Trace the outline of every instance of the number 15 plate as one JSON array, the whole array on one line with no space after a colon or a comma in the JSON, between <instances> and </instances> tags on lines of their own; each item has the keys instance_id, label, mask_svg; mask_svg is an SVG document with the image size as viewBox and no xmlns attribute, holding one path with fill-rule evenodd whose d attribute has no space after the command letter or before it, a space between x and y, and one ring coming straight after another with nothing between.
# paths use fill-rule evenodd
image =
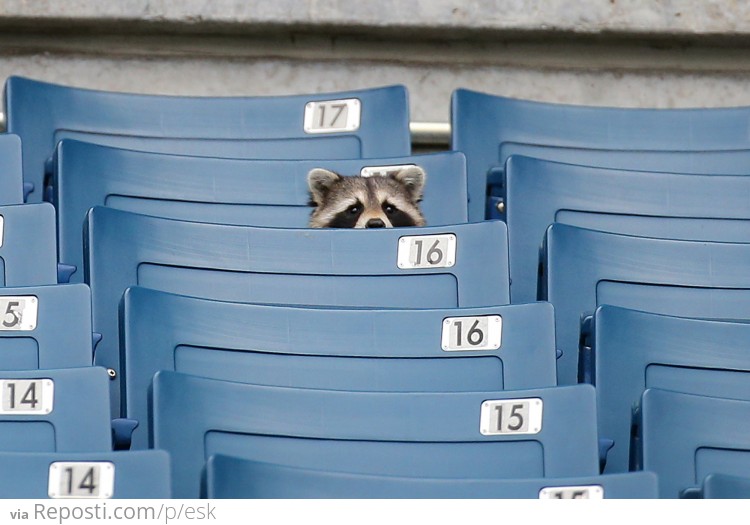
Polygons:
<instances>
[{"instance_id":1,"label":"number 15 plate","mask_svg":"<svg viewBox=\"0 0 750 525\"><path fill-rule=\"evenodd\" d=\"M523 399L489 400L482 402L480 418L480 432L484 435L506 435L537 434L542 430L543 402L541 398L525 398Z\"/></svg>"}]
</instances>

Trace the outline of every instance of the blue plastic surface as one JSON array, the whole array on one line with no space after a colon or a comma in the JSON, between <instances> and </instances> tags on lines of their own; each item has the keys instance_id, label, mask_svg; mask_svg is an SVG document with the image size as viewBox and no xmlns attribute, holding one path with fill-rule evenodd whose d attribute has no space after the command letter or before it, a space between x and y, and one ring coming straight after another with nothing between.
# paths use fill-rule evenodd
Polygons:
<instances>
[{"instance_id":1,"label":"blue plastic surface","mask_svg":"<svg viewBox=\"0 0 750 525\"><path fill-rule=\"evenodd\" d=\"M409 155L411 151L409 127L408 95L404 85L345 92L272 97L192 97L130 94L75 88L11 76L5 84L6 131L20 135L23 142L24 178L35 185L28 202L42 201L45 163L52 155L56 143L64 137L138 150L233 158L359 158ZM303 130L305 106L310 101L338 100L356 97L360 101L361 123L357 130L344 132L309 134Z\"/></svg>"},{"instance_id":2,"label":"blue plastic surface","mask_svg":"<svg viewBox=\"0 0 750 525\"><path fill-rule=\"evenodd\" d=\"M617 300L618 291L632 285L664 285L665 290L670 291L677 287L692 287L685 290L718 288L731 289L750 289L750 274L747 269L750 258L750 244L699 242L638 237L596 231L555 223L548 228L545 247L542 256L541 298L548 300L555 306L557 342L564 355L558 360L558 384L569 384L577 382L577 364L581 317L592 314L599 304L622 306ZM679 316L684 304L656 299L636 307L641 310ZM604 289L610 289L606 299L602 298ZM695 310L701 305L689 304L688 308Z\"/></svg>"},{"instance_id":3,"label":"blue plastic surface","mask_svg":"<svg viewBox=\"0 0 750 525\"><path fill-rule=\"evenodd\" d=\"M54 284L58 283L57 262L57 247L55 233L55 211L52 205L45 202L33 205L22 205L0 206L0 216L3 220L2 235L2 243L0 247L0 286L32 286Z\"/></svg>"},{"instance_id":4,"label":"blue plastic surface","mask_svg":"<svg viewBox=\"0 0 750 525\"><path fill-rule=\"evenodd\" d=\"M538 499L543 489L556 489L562 491L568 499L577 491L565 487L585 487L589 490L601 489L604 499L652 499L658 497L656 476L649 472L635 472L624 474L567 478L505 479L458 479L402 477L343 473L326 470L306 469L253 461L225 455L214 455L209 458L206 467L206 497L216 499L271 498L347 498L410 499L417 498L440 499Z\"/></svg>"},{"instance_id":5,"label":"blue plastic surface","mask_svg":"<svg viewBox=\"0 0 750 525\"><path fill-rule=\"evenodd\" d=\"M429 226L467 222L465 159L461 153L444 153L394 158L343 160L252 160L217 158L201 158L126 150L65 139L58 144L53 169L53 186L52 201L58 212L58 236L60 261L78 267L72 280L83 283L82 225L86 213L92 206L106 206L150 215L198 222L277 227L307 227L312 210L306 175L312 168L322 167L347 175L359 174L363 167L419 164L427 172L427 182L421 207Z\"/></svg>"},{"instance_id":6,"label":"blue plastic surface","mask_svg":"<svg viewBox=\"0 0 750 525\"><path fill-rule=\"evenodd\" d=\"M498 221L440 227L359 230L262 228L205 224L157 218L97 206L89 213L86 225L86 280L92 291L94 330L104 336L96 351L95 363L120 372L118 341L118 305L126 288L135 285L188 295L226 301L327 306L392 307L424 307L445 308L507 304L509 299L507 259L507 231L504 223ZM444 234L457 236L455 263L452 267L401 269L397 266L397 252L402 236ZM113 413L119 413L119 381L118 377L113 383Z\"/></svg>"},{"instance_id":7,"label":"blue plastic surface","mask_svg":"<svg viewBox=\"0 0 750 525\"><path fill-rule=\"evenodd\" d=\"M740 397L750 400L750 388L744 396L741 391L750 384L750 354L747 350L750 345L750 324L746 323L674 317L637 311L604 305L598 308L595 315L593 333L594 377L597 393L598 421L600 436L614 440L614 446L608 453L605 473L624 472L629 468L629 448L632 408L638 404L642 393L646 388L668 387L682 392L723 397ZM743 371L747 377L744 381L739 377Z\"/></svg>"},{"instance_id":8,"label":"blue plastic surface","mask_svg":"<svg viewBox=\"0 0 750 525\"><path fill-rule=\"evenodd\" d=\"M0 477L0 498L9 499L44 499L49 497L48 487L50 464L57 462L108 462L114 466L114 491L111 498L120 499L166 499L171 497L171 485L168 454L158 450L127 452L104 452L68 453L60 452L0 453L0 470L14 475ZM104 516L105 507L100 504L98 517Z\"/></svg>"},{"instance_id":9,"label":"blue plastic surface","mask_svg":"<svg viewBox=\"0 0 750 525\"><path fill-rule=\"evenodd\" d=\"M701 487L693 489L687 489L680 496L694 499L750 499L750 477L726 475L727 474L709 474L704 479Z\"/></svg>"},{"instance_id":10,"label":"blue plastic surface","mask_svg":"<svg viewBox=\"0 0 750 525\"><path fill-rule=\"evenodd\" d=\"M750 208L747 203L750 198L750 176L678 174L608 169L565 164L514 155L507 160L505 172L505 188L506 222L508 226L512 302L525 302L536 299L536 285L539 247L549 224L559 222L599 230L633 235L691 240L736 241L746 242L750 240ZM740 220L718 220L714 219L744 219Z\"/></svg>"},{"instance_id":11,"label":"blue plastic surface","mask_svg":"<svg viewBox=\"0 0 750 525\"><path fill-rule=\"evenodd\" d=\"M594 392L589 384L533 390L435 393L402 393L356 392L259 386L202 378L162 370L155 376L153 386L153 445L171 454L174 497L199 497L202 470L208 457L220 453L260 461L343 472L400 476L461 478L513 478L590 476L598 473L598 463ZM543 402L542 427L537 434L484 435L480 433L480 410L485 400L542 398Z\"/></svg>"},{"instance_id":12,"label":"blue plastic surface","mask_svg":"<svg viewBox=\"0 0 750 525\"><path fill-rule=\"evenodd\" d=\"M458 88L453 94L451 105L452 149L466 153L469 185L469 217L471 221L482 220L485 216L488 170L501 167L510 155L517 154L578 164L659 171L706 173L745 174L750 158L750 151L750 136L747 132L750 121L750 107L691 109L646 109L581 106L547 103L501 97Z\"/></svg>"},{"instance_id":13,"label":"blue plastic surface","mask_svg":"<svg viewBox=\"0 0 750 525\"><path fill-rule=\"evenodd\" d=\"M2 133L0 136L0 205L16 204L20 204L24 203L23 184L22 155L21 140L17 135Z\"/></svg>"},{"instance_id":14,"label":"blue plastic surface","mask_svg":"<svg viewBox=\"0 0 750 525\"><path fill-rule=\"evenodd\" d=\"M745 477L750 469L750 401L689 394L653 388L644 392L641 403L641 424L639 428L643 469L655 472L659 478L660 495L664 498L677 498L683 490L698 486L708 474L722 474Z\"/></svg>"},{"instance_id":15,"label":"blue plastic surface","mask_svg":"<svg viewBox=\"0 0 750 525\"><path fill-rule=\"evenodd\" d=\"M98 452L111 450L111 420L108 400L109 392L109 378L104 368L89 367L47 370L13 371L0 371L0 379L50 379L53 383L53 405L52 412L23 415L10 413L0 414L0 450L8 452ZM42 394L37 390L37 399ZM3 392L4 397L10 394Z\"/></svg>"},{"instance_id":16,"label":"blue plastic surface","mask_svg":"<svg viewBox=\"0 0 750 525\"><path fill-rule=\"evenodd\" d=\"M0 288L0 298L3 306L0 313L0 343L0 370L15 370L48 369L91 366L93 358L92 337L91 295L88 286L81 284L73 285L53 285L37 287ZM20 297L32 297L36 299L37 315L36 327L31 330L5 329L4 322L14 327L18 325L14 321L16 308L10 300L5 300L5 296Z\"/></svg>"},{"instance_id":17,"label":"blue plastic surface","mask_svg":"<svg viewBox=\"0 0 750 525\"><path fill-rule=\"evenodd\" d=\"M307 308L230 303L193 298L133 286L125 292L121 312L121 412L140 423L133 436L133 448L145 448L148 444L148 391L153 375L160 370L173 370L199 376L254 384L340 390L438 392L480 390L508 390L554 386L556 382L556 355L553 308L548 303L461 309L377 309ZM502 337L499 349L446 351L442 348L442 331L448 317L501 316ZM466 322L462 333L465 340L471 324Z\"/></svg>"}]
</instances>

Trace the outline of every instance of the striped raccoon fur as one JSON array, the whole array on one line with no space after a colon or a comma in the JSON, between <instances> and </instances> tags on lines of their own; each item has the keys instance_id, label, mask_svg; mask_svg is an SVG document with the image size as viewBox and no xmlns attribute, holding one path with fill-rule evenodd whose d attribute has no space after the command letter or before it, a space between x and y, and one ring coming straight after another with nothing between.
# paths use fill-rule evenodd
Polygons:
<instances>
[{"instance_id":1,"label":"striped raccoon fur","mask_svg":"<svg viewBox=\"0 0 750 525\"><path fill-rule=\"evenodd\" d=\"M393 173L368 177L358 176L342 176L334 172L320 168L312 169L308 174L308 185L315 208L311 215L309 226L315 228L383 228L426 225L419 204L422 198L426 175L423 169L417 166L409 166Z\"/></svg>"}]
</instances>

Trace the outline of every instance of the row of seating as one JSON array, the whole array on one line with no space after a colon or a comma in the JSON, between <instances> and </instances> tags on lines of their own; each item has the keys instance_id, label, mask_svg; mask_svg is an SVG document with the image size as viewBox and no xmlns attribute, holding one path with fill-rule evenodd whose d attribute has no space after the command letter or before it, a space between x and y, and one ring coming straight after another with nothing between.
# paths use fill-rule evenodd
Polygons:
<instances>
[{"instance_id":1,"label":"row of seating","mask_svg":"<svg viewBox=\"0 0 750 525\"><path fill-rule=\"evenodd\" d=\"M14 348L14 360L0 363L8 373L11 410L0 417L12 436L0 451L33 465L53 461L40 453L91 454L91 465L54 478L65 496L284 497L711 497L742 494L749 468L742 452L750 448L737 423L749 409L742 349L747 188L741 165L748 149L733 133L747 117L745 109L656 111L565 107L512 100L459 90L453 99L453 152L410 156L406 91L399 87L300 97L200 99L102 93L13 78L6 85L8 168L0 178L11 190L0 209L5 229L0 255L5 265L0 305L7 328L29 332L28 338L0 329L0 342ZM307 230L306 172L319 166L349 174L386 172L404 164L419 164L429 173L423 206L429 226L412 230ZM142 453L161 453L160 489L149 492L139 475L121 479L105 473L130 461L149 461ZM97 398L98 408L83 415L63 410L81 396ZM62 438L91 429L99 441L65 446ZM702 143L697 124L722 126ZM654 132L651 141L629 128L631 121ZM40 395L53 384L55 410ZM143 492L119 492L141 484Z\"/></svg>"}]
</instances>

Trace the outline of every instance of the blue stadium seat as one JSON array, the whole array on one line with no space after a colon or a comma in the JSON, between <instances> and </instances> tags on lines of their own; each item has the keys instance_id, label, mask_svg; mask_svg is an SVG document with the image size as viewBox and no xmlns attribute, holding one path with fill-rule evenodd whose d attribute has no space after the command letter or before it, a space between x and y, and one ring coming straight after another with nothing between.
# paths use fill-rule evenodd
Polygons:
<instances>
[{"instance_id":1,"label":"blue stadium seat","mask_svg":"<svg viewBox=\"0 0 750 525\"><path fill-rule=\"evenodd\" d=\"M52 199L58 214L58 235L60 260L79 269L72 278L79 283L83 281L82 223L86 213L92 206L106 206L156 216L200 222L275 227L307 227L312 210L306 177L311 168L322 167L347 175L360 174L363 168L370 167L418 164L428 173L422 208L428 225L456 224L467 221L465 158L461 153L443 153L395 158L343 160L251 160L216 158L203 158L132 151L65 139L59 143L53 164Z\"/></svg>"},{"instance_id":2,"label":"blue stadium seat","mask_svg":"<svg viewBox=\"0 0 750 525\"><path fill-rule=\"evenodd\" d=\"M512 302L526 302L536 299L536 284L539 248L548 224L558 222L599 230L641 236L679 239L747 242L750 238L750 227L746 220L750 218L747 197L750 193L750 176L693 175L637 171L579 166L513 155L506 161L505 186L506 222L508 226ZM715 220L711 219L745 219L741 220Z\"/></svg>"},{"instance_id":3,"label":"blue stadium seat","mask_svg":"<svg viewBox=\"0 0 750 525\"><path fill-rule=\"evenodd\" d=\"M135 285L176 293L226 301L329 306L447 308L507 304L509 297L507 258L507 231L503 222L497 221L439 227L356 230L259 228L195 223L151 217L104 207L94 207L88 215L86 226L86 279L92 290L94 330L104 336L96 351L95 363L120 372L118 342L118 305L126 288ZM119 377L113 383L113 413L119 413ZM415 240L412 236L436 236ZM411 264L417 257L421 262L417 265Z\"/></svg>"},{"instance_id":4,"label":"blue stadium seat","mask_svg":"<svg viewBox=\"0 0 750 525\"><path fill-rule=\"evenodd\" d=\"M68 285L53 285L36 287L0 288L0 370L21 370L67 368L91 366L93 358L91 301L90 289L83 284Z\"/></svg>"},{"instance_id":5,"label":"blue stadium seat","mask_svg":"<svg viewBox=\"0 0 750 525\"><path fill-rule=\"evenodd\" d=\"M172 459L173 496L181 499L200 496L201 474L208 457L220 453L260 461L343 472L400 476L462 478L515 478L591 476L599 473L594 394L590 384L532 390L434 393L354 392L257 386L161 371L153 378L153 447L168 450Z\"/></svg>"},{"instance_id":6,"label":"blue stadium seat","mask_svg":"<svg viewBox=\"0 0 750 525\"><path fill-rule=\"evenodd\" d=\"M746 174L750 153L750 141L747 129L750 122L750 107L695 109L652 109L612 108L544 103L503 97L461 89L454 91L451 104L452 149L466 153L469 185L469 220L475 221L484 219L488 191L487 186L489 169L502 168L509 155L517 154L577 164L658 171L705 173ZM497 190L490 188L490 201Z\"/></svg>"},{"instance_id":7,"label":"blue stadium seat","mask_svg":"<svg viewBox=\"0 0 750 525\"><path fill-rule=\"evenodd\" d=\"M650 301L634 308L669 315L680 315L685 306L682 301L672 303L675 287L688 294L711 288L750 290L750 244L737 243L697 242L629 236L584 229L555 222L548 228L543 253L540 298L552 302L555 308L558 348L564 353L558 361L558 382L563 385L577 382L578 349L582 316L592 315L597 306L603 304L626 306L618 301L618 295L632 284L642 289L644 285L658 285L652 289L665 289L671 292L660 300L655 300L658 293L653 293ZM687 308L700 311L701 304L690 304Z\"/></svg>"},{"instance_id":8,"label":"blue stadium seat","mask_svg":"<svg viewBox=\"0 0 750 525\"><path fill-rule=\"evenodd\" d=\"M649 472L635 472L622 474L571 478L497 479L462 479L402 477L345 473L319 469L306 469L254 461L218 454L208 458L206 469L206 497L216 499L272 498L303 499L315 498L398 499L402 498L457 499L653 499L658 497L656 476Z\"/></svg>"},{"instance_id":9,"label":"blue stadium seat","mask_svg":"<svg viewBox=\"0 0 750 525\"><path fill-rule=\"evenodd\" d=\"M16 135L5 133L0 134L0 205L21 204L24 202L22 160L22 151L20 138Z\"/></svg>"},{"instance_id":10,"label":"blue stadium seat","mask_svg":"<svg viewBox=\"0 0 750 525\"><path fill-rule=\"evenodd\" d=\"M701 487L686 489L681 492L680 497L690 499L750 499L750 477L742 476L735 476L723 474L709 474L703 480Z\"/></svg>"},{"instance_id":11,"label":"blue stadium seat","mask_svg":"<svg viewBox=\"0 0 750 525\"><path fill-rule=\"evenodd\" d=\"M750 401L697 395L654 388L650 388L643 393L640 410L641 420L638 426L639 448L638 466L656 473L659 479L659 491L662 498L677 498L685 490L699 485L708 474L722 474L745 477L750 470ZM745 381L745 390L750 393L750 385Z\"/></svg>"},{"instance_id":12,"label":"blue stadium seat","mask_svg":"<svg viewBox=\"0 0 750 525\"><path fill-rule=\"evenodd\" d=\"M133 448L146 448L148 444L148 391L153 375L160 370L172 370L211 378L263 385L344 390L436 392L447 391L522 389L554 386L556 382L556 356L553 309L548 303L461 309L381 309L305 308L220 302L183 296L133 286L125 292L121 309L121 413L140 422L132 437ZM467 340L473 328L474 349Z\"/></svg>"},{"instance_id":13,"label":"blue stadium seat","mask_svg":"<svg viewBox=\"0 0 750 525\"><path fill-rule=\"evenodd\" d=\"M206 156L244 158L359 158L409 155L411 151L409 127L408 95L404 85L336 93L267 97L194 97L128 94L75 88L11 76L5 84L5 104L7 131L19 135L23 142L23 164L25 180L35 185L28 202L42 201L45 165L58 141L68 138L138 150Z\"/></svg>"},{"instance_id":14,"label":"blue stadium seat","mask_svg":"<svg viewBox=\"0 0 750 525\"><path fill-rule=\"evenodd\" d=\"M171 497L169 458L167 452L156 450L127 452L102 452L70 453L58 452L0 453L0 470L6 473L0 480L0 498L8 499L83 498L152 499L166 499Z\"/></svg>"},{"instance_id":15,"label":"blue stadium seat","mask_svg":"<svg viewBox=\"0 0 750 525\"><path fill-rule=\"evenodd\" d=\"M14 371L0 371L2 405L0 409L0 452L101 452L111 450L112 443L109 405L107 401L109 394L110 382L106 369L89 367L46 370Z\"/></svg>"},{"instance_id":16,"label":"blue stadium seat","mask_svg":"<svg viewBox=\"0 0 750 525\"><path fill-rule=\"evenodd\" d=\"M0 286L34 286L58 283L57 248L55 229L55 211L52 205L45 203L31 205L20 205L0 206Z\"/></svg>"},{"instance_id":17,"label":"blue stadium seat","mask_svg":"<svg viewBox=\"0 0 750 525\"><path fill-rule=\"evenodd\" d=\"M638 405L642 392L647 388L665 388L682 392L721 397L738 397L750 400L750 389L746 392L748 380L742 378L750 373L750 323L675 317L643 312L605 305L598 308L594 317L592 345L592 354L595 365L593 380L596 387L599 435L614 440L614 445L608 454L605 473L624 472L629 469L629 450L633 407Z\"/></svg>"}]
</instances>

